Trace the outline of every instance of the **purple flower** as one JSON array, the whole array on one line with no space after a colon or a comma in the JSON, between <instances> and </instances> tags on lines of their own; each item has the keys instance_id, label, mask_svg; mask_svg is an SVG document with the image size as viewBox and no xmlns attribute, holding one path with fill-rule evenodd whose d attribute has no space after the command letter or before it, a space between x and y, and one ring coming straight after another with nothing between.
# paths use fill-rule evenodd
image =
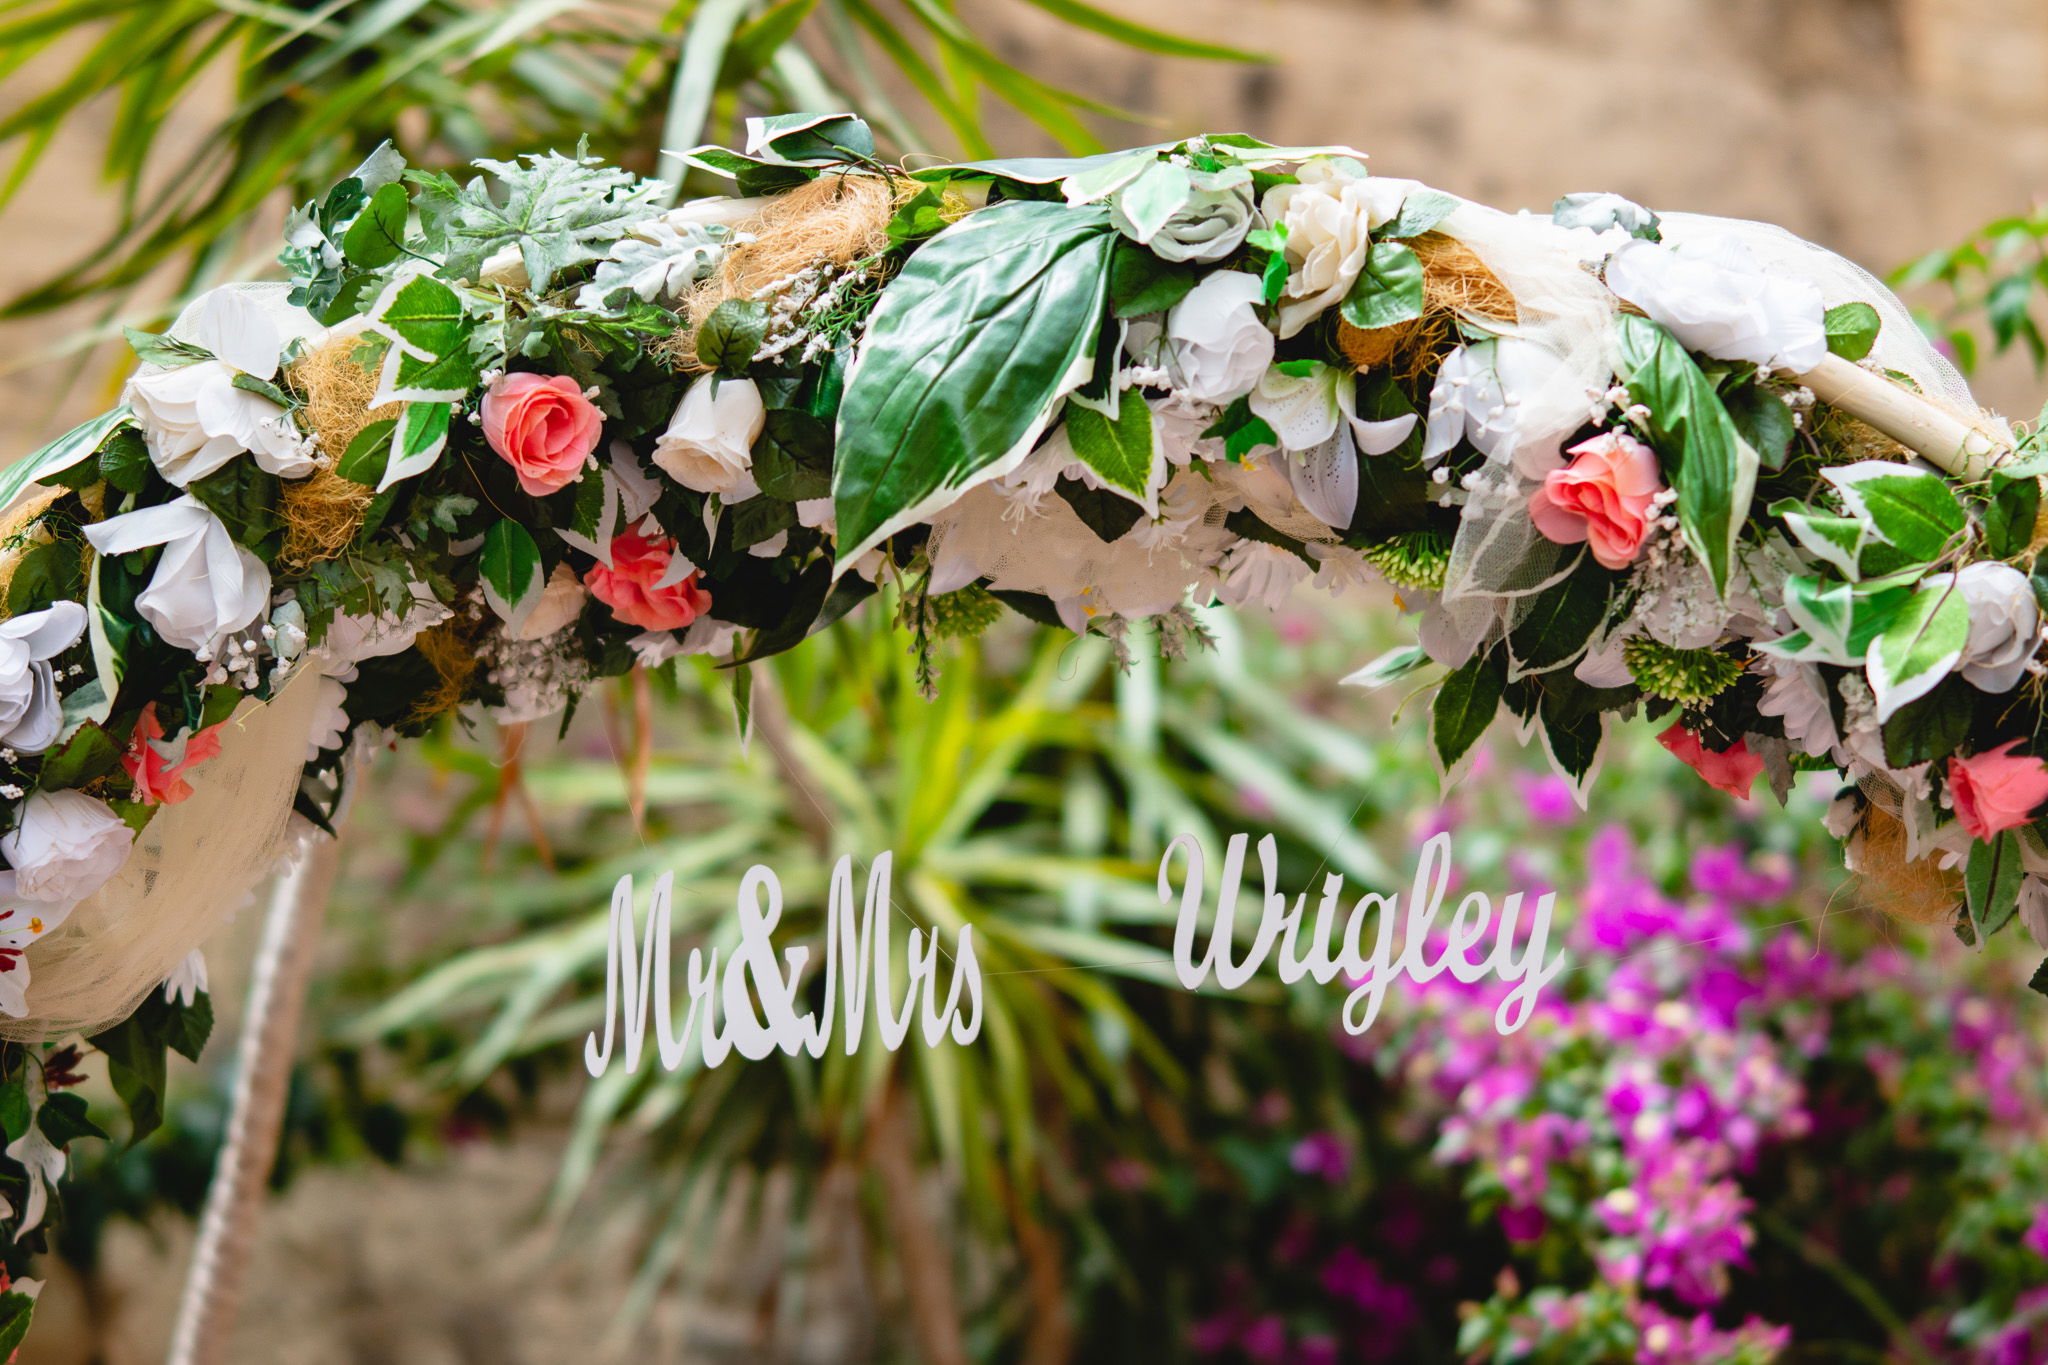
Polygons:
<instances>
[{"instance_id":1,"label":"purple flower","mask_svg":"<svg viewBox=\"0 0 2048 1365\"><path fill-rule=\"evenodd\" d=\"M1290 1164L1297 1173L1321 1177L1333 1185L1341 1183L1348 1177L1351 1161L1350 1151L1344 1142L1334 1134L1323 1130L1305 1136L1296 1143L1290 1155Z\"/></svg>"},{"instance_id":2,"label":"purple flower","mask_svg":"<svg viewBox=\"0 0 2048 1365\"><path fill-rule=\"evenodd\" d=\"M1514 775L1516 787L1528 813L1537 822L1547 824L1567 824L1576 820L1581 812L1569 782L1556 774L1534 775L1518 771Z\"/></svg>"}]
</instances>

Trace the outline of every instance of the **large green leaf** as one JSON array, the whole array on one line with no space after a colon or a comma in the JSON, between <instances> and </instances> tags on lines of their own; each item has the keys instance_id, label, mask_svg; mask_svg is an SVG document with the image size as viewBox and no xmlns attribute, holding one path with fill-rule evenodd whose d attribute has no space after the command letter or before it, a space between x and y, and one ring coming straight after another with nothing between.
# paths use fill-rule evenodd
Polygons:
<instances>
[{"instance_id":1,"label":"large green leaf","mask_svg":"<svg viewBox=\"0 0 2048 1365\"><path fill-rule=\"evenodd\" d=\"M1661 326L1645 318L1624 315L1616 319L1621 357L1631 400L1650 409L1650 439L1679 495L1677 509L1684 537L1708 569L1717 591L1725 591L1740 535L1747 519L1758 470L1758 454L1740 438L1714 388L1683 346Z\"/></svg>"},{"instance_id":2,"label":"large green leaf","mask_svg":"<svg viewBox=\"0 0 2048 1365\"><path fill-rule=\"evenodd\" d=\"M132 411L123 405L79 425L0 472L0 510L9 506L28 485L46 476L61 472L95 454L115 431L133 416Z\"/></svg>"},{"instance_id":3,"label":"large green leaf","mask_svg":"<svg viewBox=\"0 0 2048 1365\"><path fill-rule=\"evenodd\" d=\"M1008 201L973 215L919 249L884 291L859 347L839 416L834 485L839 571L894 532L935 514L975 484L1014 469L1027 455L1062 398L1090 376L1105 309L1108 269L1115 235L1106 208Z\"/></svg>"},{"instance_id":4,"label":"large green leaf","mask_svg":"<svg viewBox=\"0 0 2048 1365\"><path fill-rule=\"evenodd\" d=\"M1489 726L1498 709L1508 675L1505 661L1497 651L1478 655L1445 678L1433 702L1431 720L1432 741L1445 771L1450 772Z\"/></svg>"},{"instance_id":5,"label":"large green leaf","mask_svg":"<svg viewBox=\"0 0 2048 1365\"><path fill-rule=\"evenodd\" d=\"M1158 487L1165 480L1156 478L1163 457L1158 447L1151 412L1140 390L1133 388L1122 391L1115 421L1093 408L1076 402L1069 404L1064 424L1076 455L1113 491L1140 505L1148 515L1156 515Z\"/></svg>"}]
</instances>

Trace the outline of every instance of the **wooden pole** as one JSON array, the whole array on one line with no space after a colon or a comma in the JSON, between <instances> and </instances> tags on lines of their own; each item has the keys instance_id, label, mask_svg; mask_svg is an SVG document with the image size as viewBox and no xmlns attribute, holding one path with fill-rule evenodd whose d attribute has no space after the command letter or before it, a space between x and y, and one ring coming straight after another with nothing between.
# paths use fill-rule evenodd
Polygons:
<instances>
[{"instance_id":1,"label":"wooden pole","mask_svg":"<svg viewBox=\"0 0 2048 1365\"><path fill-rule=\"evenodd\" d=\"M337 840L319 835L277 881L269 905L241 1029L232 1111L207 1196L168 1358L168 1365L223 1365L243 1296L267 1181L275 1159L295 1053L295 1045L322 922L338 864Z\"/></svg>"},{"instance_id":2,"label":"wooden pole","mask_svg":"<svg viewBox=\"0 0 2048 1365\"><path fill-rule=\"evenodd\" d=\"M1976 482L2013 455L2007 442L1969 422L1922 395L1835 355L1831 355L1798 379L1821 400L1870 425L1963 482Z\"/></svg>"}]
</instances>

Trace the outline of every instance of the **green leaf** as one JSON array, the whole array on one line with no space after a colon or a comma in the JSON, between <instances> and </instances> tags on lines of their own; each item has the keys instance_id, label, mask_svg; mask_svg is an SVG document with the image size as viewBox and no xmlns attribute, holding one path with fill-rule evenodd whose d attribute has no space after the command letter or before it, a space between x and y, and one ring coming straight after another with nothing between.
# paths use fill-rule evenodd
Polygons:
<instances>
[{"instance_id":1,"label":"green leaf","mask_svg":"<svg viewBox=\"0 0 2048 1365\"><path fill-rule=\"evenodd\" d=\"M1140 174L1112 197L1120 218L1119 226L1131 240L1146 245L1187 202L1194 187L1186 167L1155 159L1146 164Z\"/></svg>"},{"instance_id":2,"label":"green leaf","mask_svg":"<svg viewBox=\"0 0 2048 1365\"><path fill-rule=\"evenodd\" d=\"M17 1140L26 1134L33 1119L33 1112L23 1083L19 1079L0 1084L0 1129L10 1141Z\"/></svg>"},{"instance_id":3,"label":"green leaf","mask_svg":"<svg viewBox=\"0 0 2048 1365\"><path fill-rule=\"evenodd\" d=\"M1457 197L1440 191L1425 188L1413 191L1405 198L1395 219L1380 230L1380 236L1389 239L1406 239L1420 236L1436 228L1461 202Z\"/></svg>"},{"instance_id":4,"label":"green leaf","mask_svg":"<svg viewBox=\"0 0 2048 1365\"><path fill-rule=\"evenodd\" d=\"M38 783L45 790L79 787L117 767L124 749L97 723L87 722L67 739L43 755Z\"/></svg>"},{"instance_id":5,"label":"green leaf","mask_svg":"<svg viewBox=\"0 0 2048 1365\"><path fill-rule=\"evenodd\" d=\"M36 1300L30 1295L16 1291L9 1291L0 1295L0 1359L10 1359L25 1339L30 1327Z\"/></svg>"},{"instance_id":6,"label":"green leaf","mask_svg":"<svg viewBox=\"0 0 2048 1365\"><path fill-rule=\"evenodd\" d=\"M2014 476L2002 470L1993 470L1988 481L1989 498L1984 519L1986 552L1995 559L2014 559L2024 554L2031 543L2040 510L2040 480L2034 475Z\"/></svg>"},{"instance_id":7,"label":"green leaf","mask_svg":"<svg viewBox=\"0 0 2048 1365\"><path fill-rule=\"evenodd\" d=\"M1508 637L1508 652L1519 672L1534 673L1556 668L1579 655L1605 618L1611 576L1587 555L1570 575L1535 596L1527 615Z\"/></svg>"},{"instance_id":8,"label":"green leaf","mask_svg":"<svg viewBox=\"0 0 2048 1365\"><path fill-rule=\"evenodd\" d=\"M1866 523L1855 518L1839 517L1812 512L1795 499L1782 499L1768 509L1771 514L1781 518L1796 540L1803 548L1837 570L1843 578L1853 581L1861 576L1860 558L1868 528Z\"/></svg>"},{"instance_id":9,"label":"green leaf","mask_svg":"<svg viewBox=\"0 0 2048 1365\"><path fill-rule=\"evenodd\" d=\"M1991 842L1974 842L1971 846L1965 872L1965 906L1980 943L2003 929L2014 917L2024 873L2018 831L2009 829L1997 834Z\"/></svg>"},{"instance_id":10,"label":"green leaf","mask_svg":"<svg viewBox=\"0 0 2048 1365\"><path fill-rule=\"evenodd\" d=\"M1732 385L1721 394L1722 400L1739 436L1756 451L1762 467L1775 471L1783 468L1797 431L1791 411L1777 395L1764 386L1751 381Z\"/></svg>"},{"instance_id":11,"label":"green leaf","mask_svg":"<svg viewBox=\"0 0 2048 1365\"><path fill-rule=\"evenodd\" d=\"M1112 255L1109 280L1109 297L1114 315L1121 320L1169 310L1191 291L1200 278L1200 272L1187 266L1165 261L1146 248L1125 241L1119 242Z\"/></svg>"},{"instance_id":12,"label":"green leaf","mask_svg":"<svg viewBox=\"0 0 2048 1365\"><path fill-rule=\"evenodd\" d=\"M1106 304L1109 263L1116 236L1103 209L1010 200L972 215L919 249L884 290L867 327L839 414L834 480L839 572L897 530L927 518L974 485L1013 469L1029 453L1062 398L1090 377Z\"/></svg>"},{"instance_id":13,"label":"green leaf","mask_svg":"<svg viewBox=\"0 0 2048 1365\"><path fill-rule=\"evenodd\" d=\"M1055 491L1070 507L1081 521L1104 543L1114 542L1128 532L1144 514L1142 509L1120 493L1105 489L1091 489L1078 480L1064 477L1055 482Z\"/></svg>"},{"instance_id":14,"label":"green leaf","mask_svg":"<svg viewBox=\"0 0 2048 1365\"><path fill-rule=\"evenodd\" d=\"M148 333L137 329L124 327L123 334L132 350L141 361L168 369L174 369L214 360L215 356L209 350L165 334Z\"/></svg>"},{"instance_id":15,"label":"green leaf","mask_svg":"<svg viewBox=\"0 0 2048 1365\"><path fill-rule=\"evenodd\" d=\"M399 345L422 357L446 357L466 350L471 326L457 293L444 282L428 274L414 274L394 285L375 315L375 329L392 338Z\"/></svg>"},{"instance_id":16,"label":"green leaf","mask_svg":"<svg viewBox=\"0 0 2048 1365\"><path fill-rule=\"evenodd\" d=\"M395 419L382 419L365 424L352 439L335 467L340 476L358 484L373 488L380 482L389 460L390 443L397 424Z\"/></svg>"},{"instance_id":17,"label":"green leaf","mask_svg":"<svg viewBox=\"0 0 2048 1365\"><path fill-rule=\"evenodd\" d=\"M1881 319L1876 309L1866 302L1853 301L1828 309L1824 318L1828 350L1834 354L1852 362L1864 359L1872 350L1881 328Z\"/></svg>"},{"instance_id":18,"label":"green leaf","mask_svg":"<svg viewBox=\"0 0 2048 1365\"><path fill-rule=\"evenodd\" d=\"M1414 250L1395 242L1383 241L1372 244L1365 266L1339 309L1342 319L1353 327L1370 330L1392 326L1422 317L1424 304L1424 269Z\"/></svg>"},{"instance_id":19,"label":"green leaf","mask_svg":"<svg viewBox=\"0 0 2048 1365\"><path fill-rule=\"evenodd\" d=\"M89 1137L104 1140L109 1135L89 1118L87 1101L80 1095L66 1091L49 1095L36 1114L37 1126L54 1145L64 1148L76 1139Z\"/></svg>"},{"instance_id":20,"label":"green leaf","mask_svg":"<svg viewBox=\"0 0 2048 1365\"><path fill-rule=\"evenodd\" d=\"M0 471L0 510L8 508L28 485L48 475L60 472L98 453L104 443L133 418L132 410L124 405L80 424L49 443Z\"/></svg>"},{"instance_id":21,"label":"green leaf","mask_svg":"<svg viewBox=\"0 0 2048 1365\"><path fill-rule=\"evenodd\" d=\"M767 412L762 433L753 448L753 476L762 492L773 498L789 502L825 497L831 494L832 431L821 419L799 409L776 408Z\"/></svg>"},{"instance_id":22,"label":"green leaf","mask_svg":"<svg viewBox=\"0 0 2048 1365\"><path fill-rule=\"evenodd\" d=\"M237 372L232 376L231 385L236 389L252 393L269 400L280 408L289 409L295 406L292 397L271 381L247 373Z\"/></svg>"},{"instance_id":23,"label":"green leaf","mask_svg":"<svg viewBox=\"0 0 2048 1365\"><path fill-rule=\"evenodd\" d=\"M111 487L123 493L140 494L147 486L154 468L146 443L138 430L132 427L120 427L100 450L97 462L98 473Z\"/></svg>"},{"instance_id":24,"label":"green leaf","mask_svg":"<svg viewBox=\"0 0 2048 1365\"><path fill-rule=\"evenodd\" d=\"M1595 707L1577 708L1568 702L1568 690L1545 687L1538 705L1545 746L1560 770L1575 783L1581 783L1596 763L1606 732L1601 711Z\"/></svg>"},{"instance_id":25,"label":"green leaf","mask_svg":"<svg viewBox=\"0 0 2048 1365\"><path fill-rule=\"evenodd\" d=\"M1966 741L1975 715L1975 698L1981 694L1961 680L1946 680L1930 693L1902 707L1882 725L1881 734L1886 760L1890 765L1902 769L1924 763L1940 761L1959 751Z\"/></svg>"},{"instance_id":26,"label":"green leaf","mask_svg":"<svg viewBox=\"0 0 2048 1365\"><path fill-rule=\"evenodd\" d=\"M2030 978L2028 982L2029 989L2048 997L2048 959L2044 959Z\"/></svg>"},{"instance_id":27,"label":"green leaf","mask_svg":"<svg viewBox=\"0 0 2048 1365\"><path fill-rule=\"evenodd\" d=\"M1157 516L1157 496L1164 457L1157 444L1151 412L1140 390L1135 387L1121 391L1117 416L1114 422L1092 407L1070 402L1066 410L1065 427L1076 456L1113 490L1137 504L1150 516Z\"/></svg>"},{"instance_id":28,"label":"green leaf","mask_svg":"<svg viewBox=\"0 0 2048 1365\"><path fill-rule=\"evenodd\" d=\"M1867 667L1880 721L1888 719L1902 706L1932 690L1956 666L1967 640L1969 628L1968 608L1962 593L1951 583L1917 588L1871 647Z\"/></svg>"},{"instance_id":29,"label":"green leaf","mask_svg":"<svg viewBox=\"0 0 2048 1365\"><path fill-rule=\"evenodd\" d=\"M395 260L403 253L410 199L402 183L388 183L376 191L344 235L341 245L344 255L352 264L367 270L379 269Z\"/></svg>"},{"instance_id":30,"label":"green leaf","mask_svg":"<svg viewBox=\"0 0 2048 1365\"><path fill-rule=\"evenodd\" d=\"M1444 679L1432 704L1431 736L1439 761L1446 772L1450 771L1487 729L1497 711L1506 685L1506 662L1496 653L1479 654Z\"/></svg>"},{"instance_id":31,"label":"green leaf","mask_svg":"<svg viewBox=\"0 0 2048 1365\"><path fill-rule=\"evenodd\" d=\"M502 518L487 531L480 555L479 568L487 602L502 619L513 621L522 615L521 609L537 598L542 586L541 562L537 544L525 527L511 518Z\"/></svg>"},{"instance_id":32,"label":"green leaf","mask_svg":"<svg viewBox=\"0 0 2048 1365\"><path fill-rule=\"evenodd\" d=\"M717 306L699 329L695 342L697 360L724 375L733 376L743 372L761 346L767 330L768 310L765 302L749 299L728 299Z\"/></svg>"},{"instance_id":33,"label":"green leaf","mask_svg":"<svg viewBox=\"0 0 2048 1365\"><path fill-rule=\"evenodd\" d=\"M1931 563L1953 548L1968 525L1967 516L1950 485L1943 476L1885 461L1870 461L1822 470L1823 477L1838 488L1851 513L1867 521L1876 535L1916 563Z\"/></svg>"},{"instance_id":34,"label":"green leaf","mask_svg":"<svg viewBox=\"0 0 2048 1365\"><path fill-rule=\"evenodd\" d=\"M212 1033L215 1020L210 995L204 991L197 991L190 1006L166 1001L163 1035L168 1046L191 1061L197 1062Z\"/></svg>"},{"instance_id":35,"label":"green leaf","mask_svg":"<svg viewBox=\"0 0 2048 1365\"><path fill-rule=\"evenodd\" d=\"M1717 592L1725 592L1740 535L1747 522L1758 469L1758 454L1741 439L1717 393L1683 346L1662 327L1648 319L1624 314L1615 319L1622 363L1632 401L1649 409L1649 437L1679 495L1677 509L1685 540L1708 569Z\"/></svg>"}]
</instances>

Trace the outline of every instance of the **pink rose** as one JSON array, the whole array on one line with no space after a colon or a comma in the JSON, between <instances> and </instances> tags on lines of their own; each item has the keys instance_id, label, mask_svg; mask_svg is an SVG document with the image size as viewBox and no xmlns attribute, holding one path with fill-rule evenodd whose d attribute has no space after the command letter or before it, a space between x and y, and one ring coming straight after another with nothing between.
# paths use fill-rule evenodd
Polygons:
<instances>
[{"instance_id":1,"label":"pink rose","mask_svg":"<svg viewBox=\"0 0 2048 1365\"><path fill-rule=\"evenodd\" d=\"M1706 750L1698 734L1675 723L1657 737L1660 743L1692 768L1710 785L1740 799L1749 800L1752 785L1765 766L1763 757L1749 750L1744 739L1721 751Z\"/></svg>"},{"instance_id":2,"label":"pink rose","mask_svg":"<svg viewBox=\"0 0 2048 1365\"><path fill-rule=\"evenodd\" d=\"M1559 544L1588 543L1596 561L1609 569L1623 569L1636 558L1652 526L1652 505L1662 486L1654 453L1645 444L1622 432L1605 432L1570 448L1568 453L1576 457L1569 466L1550 472L1530 500L1530 513L1540 534Z\"/></svg>"},{"instance_id":3,"label":"pink rose","mask_svg":"<svg viewBox=\"0 0 2048 1365\"><path fill-rule=\"evenodd\" d=\"M611 542L612 565L596 564L583 577L592 594L608 606L619 620L650 630L675 630L685 628L711 607L711 595L699 586L694 570L673 583L663 584L675 557L675 545L670 539L635 528L618 534Z\"/></svg>"},{"instance_id":4,"label":"pink rose","mask_svg":"<svg viewBox=\"0 0 2048 1365\"><path fill-rule=\"evenodd\" d=\"M2015 739L1988 751L1965 758L1950 758L1948 768L1949 792L1959 821L1975 840L1988 842L2001 832L2027 823L2034 808L2048 798L2048 768L2039 757L2014 755L2009 752L2021 741Z\"/></svg>"},{"instance_id":5,"label":"pink rose","mask_svg":"<svg viewBox=\"0 0 2048 1365\"><path fill-rule=\"evenodd\" d=\"M164 731L156 713L156 704L152 701L143 707L127 751L121 761L134 783L133 800L143 804L177 804L193 796L193 789L183 774L205 761L218 756L221 745L219 732L227 722L221 722L189 735L180 761L171 764L153 743L163 738Z\"/></svg>"},{"instance_id":6,"label":"pink rose","mask_svg":"<svg viewBox=\"0 0 2048 1365\"><path fill-rule=\"evenodd\" d=\"M602 415L570 378L521 372L503 375L490 386L480 406L481 425L490 447L515 469L522 490L531 496L547 496L574 482L601 438Z\"/></svg>"}]
</instances>

